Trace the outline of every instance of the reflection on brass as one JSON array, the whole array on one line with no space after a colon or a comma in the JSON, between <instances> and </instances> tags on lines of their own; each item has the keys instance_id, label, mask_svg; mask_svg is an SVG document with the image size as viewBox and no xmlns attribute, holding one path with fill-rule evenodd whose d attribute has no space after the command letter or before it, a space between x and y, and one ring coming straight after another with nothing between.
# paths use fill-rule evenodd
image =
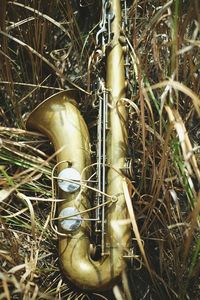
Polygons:
<instances>
[{"instance_id":1,"label":"reflection on brass","mask_svg":"<svg viewBox=\"0 0 200 300\"><path fill-rule=\"evenodd\" d=\"M120 42L121 13L120 0L111 0L111 8L114 14L114 18L111 24L111 29L113 34L112 41L112 46L106 54L106 88L109 92L108 99L109 103L108 114L108 127L106 133L106 165L109 166L106 170L106 193L112 197L106 197L105 202L114 199L105 206L105 220L104 226L105 230L104 239L105 249L100 258L96 260L92 259L90 254L91 244L91 212L80 214L94 205L95 192L86 187L85 180L89 180L92 170L91 165L89 135L85 122L76 105L79 94L73 90L64 91L54 95L39 105L32 113L27 121L27 129L32 130L36 130L48 136L53 143L55 150L63 149L57 153L57 162L68 161L68 162L59 164L57 169L58 173L64 169L69 167L69 162L71 163L70 167L78 171L81 175L81 179L85 185L74 191L69 192L59 189L59 197L66 200L58 203L58 215L67 207L71 208L75 207L82 219L79 226L74 226L74 231L66 232L64 228L60 225L61 221L58 222L59 231L66 234L59 236L59 254L60 264L63 272L69 280L82 289L97 291L101 291L112 287L120 277L125 267L125 262L123 256L130 247L131 228L129 224L121 225L120 221L129 218L123 193L122 183L124 176L122 170L126 164L127 138L126 121L127 119L125 105L120 99L125 97L125 85L124 56L122 46Z\"/></svg>"}]
</instances>

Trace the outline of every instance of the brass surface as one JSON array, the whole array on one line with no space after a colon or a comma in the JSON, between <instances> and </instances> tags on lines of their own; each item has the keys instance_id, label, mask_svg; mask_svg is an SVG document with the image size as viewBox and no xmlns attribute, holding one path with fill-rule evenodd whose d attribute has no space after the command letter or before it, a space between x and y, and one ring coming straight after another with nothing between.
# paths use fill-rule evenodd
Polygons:
<instances>
[{"instance_id":1,"label":"brass surface","mask_svg":"<svg viewBox=\"0 0 200 300\"><path fill-rule=\"evenodd\" d=\"M120 225L118 221L127 219L128 215L122 185L123 176L121 170L124 167L127 147L126 114L124 103L119 100L125 96L125 83L123 49L119 42L121 22L121 13L120 0L112 0L112 7L115 17L112 23L112 31L114 34L111 47L107 55L106 80L106 84L109 91L109 103L108 116L109 128L106 139L107 155L107 162L110 166L107 173L107 188L106 192L110 195L116 196L117 201L114 201L106 206L105 241L106 249L106 254L99 261L94 261L90 255L90 244L91 226L90 221L83 221L80 227L66 236L59 236L59 255L61 267L66 277L81 289L99 291L111 288L118 279L125 267L125 262L123 257L125 250L129 250L131 231L129 225ZM63 150L57 154L57 162L65 160L70 161L72 166L82 174L82 180L89 179L91 170L87 167L91 164L90 153L89 134L84 120L75 104L77 98L77 94L73 89L56 94L45 101L34 110L27 121L27 128L31 130L36 130L41 132L48 136L53 143L56 152L64 146ZM70 207L75 207L81 212L89 208L93 205L94 192L84 187L73 193L68 193L61 191L59 196L66 200L59 205L58 214L63 208ZM59 164L59 171L67 167L69 164ZM91 217L89 213L85 213L81 216L87 219ZM65 233L63 229L59 225L59 231Z\"/></svg>"}]
</instances>

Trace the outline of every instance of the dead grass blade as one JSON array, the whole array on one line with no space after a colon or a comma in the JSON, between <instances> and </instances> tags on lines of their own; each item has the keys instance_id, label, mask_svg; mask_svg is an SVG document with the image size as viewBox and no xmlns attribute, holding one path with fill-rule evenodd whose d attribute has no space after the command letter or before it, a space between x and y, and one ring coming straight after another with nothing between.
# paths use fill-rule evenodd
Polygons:
<instances>
[{"instance_id":1,"label":"dead grass blade","mask_svg":"<svg viewBox=\"0 0 200 300\"><path fill-rule=\"evenodd\" d=\"M32 87L36 89L40 88L45 89L59 91L63 91L63 89L61 88L54 87L42 85L43 84L34 84L22 82L11 82L13 83L6 81L0 81L0 84L4 85L5 84L11 85L10 84L14 85L28 87Z\"/></svg>"},{"instance_id":2,"label":"dead grass blade","mask_svg":"<svg viewBox=\"0 0 200 300\"><path fill-rule=\"evenodd\" d=\"M186 232L186 237L184 245L183 260L184 264L185 263L189 256L189 253L191 246L193 240L194 232L197 228L200 229L199 219L200 211L200 193L197 197L195 206L190 216L191 224L187 231Z\"/></svg>"},{"instance_id":3,"label":"dead grass blade","mask_svg":"<svg viewBox=\"0 0 200 300\"><path fill-rule=\"evenodd\" d=\"M0 192L0 202L3 202L4 201L14 192L15 188L9 188L5 189L2 189Z\"/></svg>"},{"instance_id":4,"label":"dead grass blade","mask_svg":"<svg viewBox=\"0 0 200 300\"><path fill-rule=\"evenodd\" d=\"M22 25L35 19L35 17L29 17L23 20L21 20L18 22L6 27L6 32L7 32L13 29Z\"/></svg>"},{"instance_id":5,"label":"dead grass blade","mask_svg":"<svg viewBox=\"0 0 200 300\"><path fill-rule=\"evenodd\" d=\"M28 207L30 213L31 229L33 238L36 240L36 230L35 215L33 206L31 202L28 198L28 197L23 194L19 192L16 193L18 194L16 194L18 198L22 200Z\"/></svg>"},{"instance_id":6,"label":"dead grass blade","mask_svg":"<svg viewBox=\"0 0 200 300\"><path fill-rule=\"evenodd\" d=\"M151 86L151 89L155 89L164 88L162 87L170 86L174 88L174 89L182 92L192 99L193 104L199 116L200 116L200 99L196 93L192 91L192 90L183 84L177 81L171 80L167 81L165 81L155 84ZM147 91L150 90L150 88L145 88Z\"/></svg>"},{"instance_id":7,"label":"dead grass blade","mask_svg":"<svg viewBox=\"0 0 200 300\"><path fill-rule=\"evenodd\" d=\"M173 125L179 137L179 139L181 146L183 154L183 157L188 170L188 172L190 175L194 172L199 182L200 182L200 171L198 167L197 161L189 138L185 126L181 117L177 110L173 110L168 106L165 107L165 108L168 114L169 119L170 121ZM191 162L191 167L190 165Z\"/></svg>"},{"instance_id":8,"label":"dead grass blade","mask_svg":"<svg viewBox=\"0 0 200 300\"><path fill-rule=\"evenodd\" d=\"M133 208L132 201L130 197L130 196L127 183L126 180L123 180L122 185L123 183L123 189L125 197L126 203L130 217L131 223L132 223L133 231L135 235L135 237L139 247L143 258L146 266L152 278L153 278L151 269L147 259L143 244L142 244L140 235L139 230L137 225Z\"/></svg>"}]
</instances>

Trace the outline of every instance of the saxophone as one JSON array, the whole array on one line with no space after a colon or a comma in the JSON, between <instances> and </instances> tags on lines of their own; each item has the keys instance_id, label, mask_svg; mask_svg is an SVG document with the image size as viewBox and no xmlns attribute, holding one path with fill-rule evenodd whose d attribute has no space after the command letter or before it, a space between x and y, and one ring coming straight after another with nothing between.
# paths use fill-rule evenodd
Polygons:
<instances>
[{"instance_id":1,"label":"saxophone","mask_svg":"<svg viewBox=\"0 0 200 300\"><path fill-rule=\"evenodd\" d=\"M116 226L129 218L122 186L125 177L123 171L126 161L128 139L127 132L127 115L125 104L121 99L125 96L126 89L123 46L120 42L121 34L121 0L115 0L109 1L105 0L109 14L109 19L112 36L110 41L109 48L106 53L106 77L104 101L99 104L103 120L99 120L99 126L97 132L99 142L97 148L98 161L96 165L97 180L101 182L96 188L92 188L90 181L92 177L92 170L91 151L89 135L86 124L76 104L79 97L79 92L75 90L66 90L53 95L42 103L32 112L27 121L27 129L35 130L44 134L52 141L56 152L57 162L56 169L58 174L57 181L59 196L63 201L58 203L57 213L59 233L58 237L59 243L59 256L61 268L65 276L78 287L85 290L102 291L112 287L120 277L126 266L124 256L130 248L131 240L131 232L130 223L125 221L123 225ZM99 230L102 236L101 255L93 257L91 249L91 236L93 229L92 224L91 211L97 198L98 198L97 216L96 221L101 223L102 228ZM101 127L103 122L105 126Z\"/></svg>"}]
</instances>

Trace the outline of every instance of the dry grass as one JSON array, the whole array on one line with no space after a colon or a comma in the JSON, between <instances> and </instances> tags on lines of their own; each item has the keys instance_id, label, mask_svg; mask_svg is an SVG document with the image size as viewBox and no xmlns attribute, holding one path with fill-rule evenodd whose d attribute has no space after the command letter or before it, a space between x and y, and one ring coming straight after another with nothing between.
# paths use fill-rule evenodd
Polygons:
<instances>
[{"instance_id":1,"label":"dry grass","mask_svg":"<svg viewBox=\"0 0 200 300\"><path fill-rule=\"evenodd\" d=\"M134 160L134 176L128 184L124 183L124 190L133 230L133 257L128 265L128 272L122 275L122 284L114 287L113 291L102 294L77 291L62 275L59 268L57 249L57 237L51 226L50 214L52 201L51 182L52 170L56 160L53 150L45 136L25 131L25 120L29 112L44 99L56 92L72 86L84 91L93 89L92 82L96 68L92 59L100 9L95 1L86 1L92 5L80 8L77 1L60 0L56 1L10 1L2 0L0 12L0 123L0 299L120 299L200 299L200 259L200 230L199 226L200 196L199 144L200 136L200 100L199 96L200 52L200 8L198 0L184 1L141 0L129 2L129 21L131 25L126 35L129 52L129 90L127 98L123 100L129 112L129 155ZM80 107L92 132L96 117L87 91L80 101Z\"/></svg>"}]
</instances>

